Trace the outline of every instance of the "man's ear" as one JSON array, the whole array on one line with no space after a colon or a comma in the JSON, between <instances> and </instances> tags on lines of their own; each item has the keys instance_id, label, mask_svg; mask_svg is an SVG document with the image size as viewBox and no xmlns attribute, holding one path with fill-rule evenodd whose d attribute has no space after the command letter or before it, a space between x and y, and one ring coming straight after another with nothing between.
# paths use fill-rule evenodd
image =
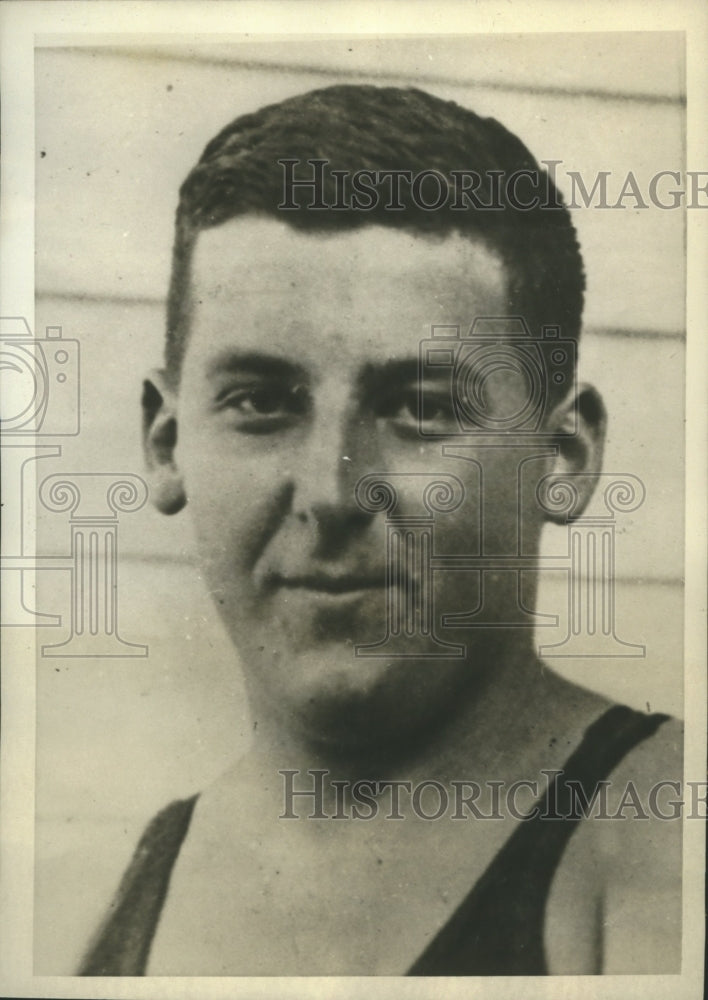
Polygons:
<instances>
[{"instance_id":1,"label":"man's ear","mask_svg":"<svg viewBox=\"0 0 708 1000\"><path fill-rule=\"evenodd\" d=\"M584 512L594 492L602 465L607 419L605 407L601 396L593 386L579 383L574 392L555 407L548 419L547 430L557 435L555 439L558 449L550 475L544 476L542 502L547 519L553 522L566 524ZM554 502L546 502L546 498L553 496L554 491L565 489L565 484L571 484L573 499L570 509L563 503L563 510L554 511Z\"/></svg>"},{"instance_id":2,"label":"man's ear","mask_svg":"<svg viewBox=\"0 0 708 1000\"><path fill-rule=\"evenodd\" d=\"M164 514L174 514L184 507L187 499L181 475L176 465L174 452L177 439L176 395L163 371L153 371L144 381L142 399L143 425L143 447L150 485L151 502Z\"/></svg>"}]
</instances>

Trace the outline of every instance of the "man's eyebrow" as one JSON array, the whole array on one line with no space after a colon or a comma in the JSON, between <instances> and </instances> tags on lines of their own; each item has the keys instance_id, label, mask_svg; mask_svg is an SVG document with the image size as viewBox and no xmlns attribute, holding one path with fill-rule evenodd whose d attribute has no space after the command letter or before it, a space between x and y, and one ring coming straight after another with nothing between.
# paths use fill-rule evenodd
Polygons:
<instances>
[{"instance_id":1,"label":"man's eyebrow","mask_svg":"<svg viewBox=\"0 0 708 1000\"><path fill-rule=\"evenodd\" d=\"M422 372L420 359L416 356L397 359L391 359L379 364L368 364L362 374L362 382L366 385L393 382L399 383L417 381ZM447 367L442 374L433 369L425 374L433 376L441 374L449 380L450 376L450 369Z\"/></svg>"},{"instance_id":2,"label":"man's eyebrow","mask_svg":"<svg viewBox=\"0 0 708 1000\"><path fill-rule=\"evenodd\" d=\"M206 374L209 379L225 373L246 373L256 375L283 377L301 377L305 374L303 367L299 364L274 355L251 351L245 352L227 351L218 354L209 361Z\"/></svg>"}]
</instances>

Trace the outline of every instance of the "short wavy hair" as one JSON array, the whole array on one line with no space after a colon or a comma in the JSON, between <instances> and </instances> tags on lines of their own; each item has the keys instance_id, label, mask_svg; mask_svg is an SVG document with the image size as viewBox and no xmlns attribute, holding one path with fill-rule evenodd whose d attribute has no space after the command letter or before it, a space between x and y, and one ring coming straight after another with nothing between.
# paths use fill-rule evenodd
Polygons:
<instances>
[{"instance_id":1,"label":"short wavy hair","mask_svg":"<svg viewBox=\"0 0 708 1000\"><path fill-rule=\"evenodd\" d=\"M351 85L336 85L299 95L237 118L212 139L180 188L168 302L165 359L168 373L178 380L189 331L190 262L199 232L244 214L271 217L297 229L318 232L377 225L443 235L454 232L483 241L500 255L507 269L511 310L525 318L534 336L540 336L542 325L558 325L564 338L579 338L585 285L582 257L569 212L547 172L541 169L525 145L494 118L483 118L453 102L443 100L418 89ZM387 211L382 199L370 212L354 209L283 210L284 174L283 159L299 160L308 171L307 160L326 159L322 195L328 206L337 201L333 171L436 171L454 184L454 171L472 171L481 178L475 195L484 205L498 202L496 210L469 206L463 212L448 205L426 211L401 184L403 210ZM534 208L523 210L508 197L507 185L499 182L519 171L531 172L544 196Z\"/></svg>"}]
</instances>

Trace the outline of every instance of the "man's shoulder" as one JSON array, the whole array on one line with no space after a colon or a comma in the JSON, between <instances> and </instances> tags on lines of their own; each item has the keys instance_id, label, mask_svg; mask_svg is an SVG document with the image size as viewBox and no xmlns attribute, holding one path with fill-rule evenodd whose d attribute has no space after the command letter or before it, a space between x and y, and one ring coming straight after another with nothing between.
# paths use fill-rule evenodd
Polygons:
<instances>
[{"instance_id":1,"label":"man's shoulder","mask_svg":"<svg viewBox=\"0 0 708 1000\"><path fill-rule=\"evenodd\" d=\"M541 664L541 676L545 692L544 696L549 707L549 718L559 731L566 729L568 751L584 737L590 736L590 743L612 743L617 736L617 762L608 776L615 791L623 784L632 781L638 786L650 786L663 780L682 780L684 724L681 720L660 712L645 711L620 703L564 677L545 664Z\"/></svg>"},{"instance_id":2,"label":"man's shoulder","mask_svg":"<svg viewBox=\"0 0 708 1000\"><path fill-rule=\"evenodd\" d=\"M682 867L683 725L679 719L668 718L651 734L633 747L610 775L603 817L589 821L593 844L602 874L602 905L604 933L604 972L677 971L680 960Z\"/></svg>"},{"instance_id":3,"label":"man's shoulder","mask_svg":"<svg viewBox=\"0 0 708 1000\"><path fill-rule=\"evenodd\" d=\"M671 877L671 861L680 862L683 790L683 722L674 718L666 718L654 732L631 749L608 778L602 817L593 825L597 844L611 869L623 866L630 855L632 867L640 881L644 878L656 887L667 877Z\"/></svg>"},{"instance_id":4,"label":"man's shoulder","mask_svg":"<svg viewBox=\"0 0 708 1000\"><path fill-rule=\"evenodd\" d=\"M550 966L558 973L578 973L589 968L576 966L577 946L568 942L568 929L578 908L588 903L588 917L578 931L592 938L586 949L586 960L604 973L669 973L679 971L681 942L682 835L681 811L683 764L683 725L680 720L642 713L609 703L599 704L596 722L605 718L606 726L594 731L600 739L612 739L612 726L615 722L636 734L625 754L603 779L586 817L572 840L556 876L549 903L546 939Z\"/></svg>"}]
</instances>

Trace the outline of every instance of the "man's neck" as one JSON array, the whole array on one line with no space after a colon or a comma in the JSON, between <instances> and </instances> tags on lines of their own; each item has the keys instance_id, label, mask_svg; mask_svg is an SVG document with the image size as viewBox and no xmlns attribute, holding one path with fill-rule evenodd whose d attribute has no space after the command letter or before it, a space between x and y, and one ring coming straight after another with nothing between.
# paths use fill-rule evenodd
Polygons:
<instances>
[{"instance_id":1,"label":"man's neck","mask_svg":"<svg viewBox=\"0 0 708 1000\"><path fill-rule=\"evenodd\" d=\"M264 775L291 771L312 783L311 771L326 772L324 780L325 794L336 796L336 782L349 786L362 781L380 782L405 779L414 783L430 780L444 781L462 777L482 781L499 771L506 772L525 756L531 742L540 707L547 697L543 666L531 655L506 658L476 678L461 695L451 699L444 712L426 725L414 730L399 730L387 739L377 739L373 732L369 741L350 743L318 740L286 725L286 721L261 709L254 719L254 739L250 757L251 765Z\"/></svg>"}]
</instances>

